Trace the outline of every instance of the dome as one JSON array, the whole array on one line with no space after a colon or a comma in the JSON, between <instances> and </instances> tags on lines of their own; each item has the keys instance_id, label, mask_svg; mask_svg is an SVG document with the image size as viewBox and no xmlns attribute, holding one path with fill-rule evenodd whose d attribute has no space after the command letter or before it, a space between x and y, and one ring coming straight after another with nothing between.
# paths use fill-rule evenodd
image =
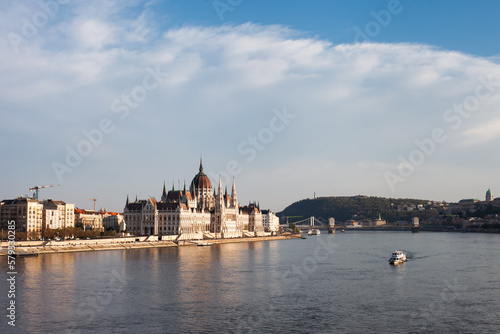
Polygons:
<instances>
[{"instance_id":1,"label":"dome","mask_svg":"<svg viewBox=\"0 0 500 334\"><path fill-rule=\"evenodd\" d=\"M199 172L193 179L190 186L191 190L200 189L211 189L212 187L211 183L208 177L203 171L203 168L202 163L200 160L200 165Z\"/></svg>"}]
</instances>

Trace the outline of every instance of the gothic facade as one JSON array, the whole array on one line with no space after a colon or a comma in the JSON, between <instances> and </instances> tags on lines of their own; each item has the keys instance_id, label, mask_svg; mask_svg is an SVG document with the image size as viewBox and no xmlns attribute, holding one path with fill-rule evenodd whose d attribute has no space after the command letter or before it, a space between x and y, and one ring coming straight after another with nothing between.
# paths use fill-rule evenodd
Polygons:
<instances>
[{"instance_id":1,"label":"gothic facade","mask_svg":"<svg viewBox=\"0 0 500 334\"><path fill-rule=\"evenodd\" d=\"M177 235L182 239L238 238L262 235L264 231L262 213L258 205L252 204L243 207L238 204L235 182L233 178L231 194L227 193L227 187L224 192L220 177L217 192L213 187L208 177L203 171L203 164L200 160L199 172L194 176L188 191L185 184L183 190L177 190L173 187L168 193L164 184L160 202L151 197L146 200L137 200L130 202L128 196L123 215L129 232L138 235Z\"/></svg>"}]
</instances>

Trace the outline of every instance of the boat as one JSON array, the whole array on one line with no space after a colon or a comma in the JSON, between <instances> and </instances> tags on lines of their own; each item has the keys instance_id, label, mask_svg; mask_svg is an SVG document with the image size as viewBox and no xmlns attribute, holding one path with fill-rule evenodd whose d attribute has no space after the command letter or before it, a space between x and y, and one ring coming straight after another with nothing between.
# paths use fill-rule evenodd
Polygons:
<instances>
[{"instance_id":1,"label":"boat","mask_svg":"<svg viewBox=\"0 0 500 334\"><path fill-rule=\"evenodd\" d=\"M213 243L205 242L203 243L198 243L197 246L211 246L212 244Z\"/></svg>"},{"instance_id":2,"label":"boat","mask_svg":"<svg viewBox=\"0 0 500 334\"><path fill-rule=\"evenodd\" d=\"M396 251L393 252L389 260L389 264L393 265L397 265L399 264L407 261L406 255L401 251L396 250Z\"/></svg>"},{"instance_id":3,"label":"boat","mask_svg":"<svg viewBox=\"0 0 500 334\"><path fill-rule=\"evenodd\" d=\"M308 238L304 235L302 235L301 239L306 239Z\"/></svg>"},{"instance_id":4,"label":"boat","mask_svg":"<svg viewBox=\"0 0 500 334\"><path fill-rule=\"evenodd\" d=\"M345 229L342 229L341 232L344 233L345 233Z\"/></svg>"},{"instance_id":5,"label":"boat","mask_svg":"<svg viewBox=\"0 0 500 334\"><path fill-rule=\"evenodd\" d=\"M318 229L313 229L309 231L308 234L311 235L320 235L320 230Z\"/></svg>"}]
</instances>

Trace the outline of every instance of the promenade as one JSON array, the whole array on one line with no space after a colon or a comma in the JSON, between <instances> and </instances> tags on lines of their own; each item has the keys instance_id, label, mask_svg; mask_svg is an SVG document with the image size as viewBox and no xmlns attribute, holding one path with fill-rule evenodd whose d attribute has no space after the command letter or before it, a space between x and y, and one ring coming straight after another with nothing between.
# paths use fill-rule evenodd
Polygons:
<instances>
[{"instance_id":1,"label":"promenade","mask_svg":"<svg viewBox=\"0 0 500 334\"><path fill-rule=\"evenodd\" d=\"M280 236L273 236L251 237L239 238L217 239L193 240L182 240L178 241L172 240L166 240L158 241L157 236L147 237L137 237L115 238L100 239L78 240L52 241L24 241L16 242L16 252L21 255L49 254L79 252L95 251L114 250L123 250L149 248L156 248L186 246L195 246L206 243L216 244L246 242L252 242L282 240L288 239L299 238L301 235L282 235ZM0 256L7 255L8 242L1 242Z\"/></svg>"}]
</instances>

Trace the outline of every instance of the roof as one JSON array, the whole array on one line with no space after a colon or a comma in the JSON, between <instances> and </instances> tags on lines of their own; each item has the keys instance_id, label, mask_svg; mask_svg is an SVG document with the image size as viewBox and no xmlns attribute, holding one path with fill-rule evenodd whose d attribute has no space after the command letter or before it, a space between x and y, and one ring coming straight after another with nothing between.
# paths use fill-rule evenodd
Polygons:
<instances>
[{"instance_id":1,"label":"roof","mask_svg":"<svg viewBox=\"0 0 500 334\"><path fill-rule=\"evenodd\" d=\"M199 189L211 189L212 187L211 183L208 177L203 171L203 168L201 160L200 163L199 173L197 174L196 174L191 183L190 189L192 190Z\"/></svg>"},{"instance_id":2,"label":"roof","mask_svg":"<svg viewBox=\"0 0 500 334\"><path fill-rule=\"evenodd\" d=\"M2 200L2 202L4 205L26 203L30 202L31 203L39 203L41 204L38 200L30 198L24 197L19 197L15 199L12 199Z\"/></svg>"},{"instance_id":3,"label":"roof","mask_svg":"<svg viewBox=\"0 0 500 334\"><path fill-rule=\"evenodd\" d=\"M145 201L139 201L137 202L133 202L126 205L126 208L130 210L141 210L142 208L146 203Z\"/></svg>"},{"instance_id":4,"label":"roof","mask_svg":"<svg viewBox=\"0 0 500 334\"><path fill-rule=\"evenodd\" d=\"M473 203L478 202L481 200L475 199L463 199L458 202L460 203Z\"/></svg>"},{"instance_id":5,"label":"roof","mask_svg":"<svg viewBox=\"0 0 500 334\"><path fill-rule=\"evenodd\" d=\"M179 203L169 202L158 202L157 205L157 209L160 210L173 210L178 208L179 207Z\"/></svg>"}]
</instances>

